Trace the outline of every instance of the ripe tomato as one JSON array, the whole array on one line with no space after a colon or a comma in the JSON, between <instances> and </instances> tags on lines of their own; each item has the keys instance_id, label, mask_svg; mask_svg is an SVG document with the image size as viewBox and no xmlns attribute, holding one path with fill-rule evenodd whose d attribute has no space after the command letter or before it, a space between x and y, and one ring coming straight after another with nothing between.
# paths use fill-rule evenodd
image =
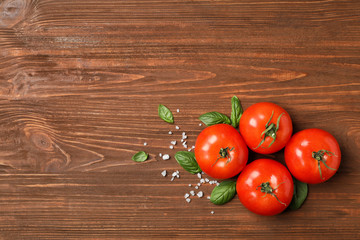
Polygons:
<instances>
[{"instance_id":1,"label":"ripe tomato","mask_svg":"<svg viewBox=\"0 0 360 240\"><path fill-rule=\"evenodd\" d=\"M267 159L259 159L252 162L246 166L239 176L236 185L236 190L242 204L251 211L258 214L269 216L278 214L285 210L292 200L294 188L292 177L290 173L285 166L275 160Z\"/></svg>"},{"instance_id":2,"label":"ripe tomato","mask_svg":"<svg viewBox=\"0 0 360 240\"><path fill-rule=\"evenodd\" d=\"M241 118L239 126L241 134L249 148L255 152L263 154L270 154L278 151L282 149L290 139L293 130L290 115L281 107L273 103L267 102L261 102L253 105L246 109Z\"/></svg>"},{"instance_id":3,"label":"ripe tomato","mask_svg":"<svg viewBox=\"0 0 360 240\"><path fill-rule=\"evenodd\" d=\"M210 176L219 179L225 179L230 178L238 174L246 165L248 158L248 149L239 132L231 126L226 124L216 124L206 128L201 132L197 138L195 146L195 157L201 169Z\"/></svg>"},{"instance_id":4,"label":"ripe tomato","mask_svg":"<svg viewBox=\"0 0 360 240\"><path fill-rule=\"evenodd\" d=\"M324 182L333 176L338 169L341 161L341 154L338 142L336 140L331 134L323 130L314 128L315 129L307 129L294 134L285 148L285 162L290 171L295 178L303 182L313 184Z\"/></svg>"}]
</instances>

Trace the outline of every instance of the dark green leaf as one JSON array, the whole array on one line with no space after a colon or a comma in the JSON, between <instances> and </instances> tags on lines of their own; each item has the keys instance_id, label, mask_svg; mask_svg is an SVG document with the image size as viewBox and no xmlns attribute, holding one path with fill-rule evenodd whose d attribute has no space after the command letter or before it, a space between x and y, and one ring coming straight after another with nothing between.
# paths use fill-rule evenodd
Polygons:
<instances>
[{"instance_id":1,"label":"dark green leaf","mask_svg":"<svg viewBox=\"0 0 360 240\"><path fill-rule=\"evenodd\" d=\"M217 205L221 205L226 203L233 199L236 193L236 183L237 182L228 180L222 182L217 186L214 188L211 194L210 201L215 204Z\"/></svg>"},{"instance_id":2,"label":"dark green leaf","mask_svg":"<svg viewBox=\"0 0 360 240\"><path fill-rule=\"evenodd\" d=\"M243 113L243 108L242 108L240 100L235 96L233 96L231 100L232 108L231 117L231 123L234 128L238 127L240 119Z\"/></svg>"},{"instance_id":3,"label":"dark green leaf","mask_svg":"<svg viewBox=\"0 0 360 240\"><path fill-rule=\"evenodd\" d=\"M148 159L148 155L150 154L148 154L143 151L140 151L132 156L132 160L136 162L143 162L147 160Z\"/></svg>"},{"instance_id":4,"label":"dark green leaf","mask_svg":"<svg viewBox=\"0 0 360 240\"><path fill-rule=\"evenodd\" d=\"M205 125L209 126L221 123L230 124L231 124L230 118L225 115L221 113L217 112L209 112L200 116L199 118Z\"/></svg>"},{"instance_id":5,"label":"dark green leaf","mask_svg":"<svg viewBox=\"0 0 360 240\"><path fill-rule=\"evenodd\" d=\"M289 207L291 210L295 210L301 207L307 196L308 192L308 186L307 184L297 180L294 178L293 177L294 183L294 191L293 198L289 206Z\"/></svg>"},{"instance_id":6,"label":"dark green leaf","mask_svg":"<svg viewBox=\"0 0 360 240\"><path fill-rule=\"evenodd\" d=\"M159 104L158 109L158 114L160 118L166 122L170 123L174 123L173 115L171 111L165 106L161 104Z\"/></svg>"},{"instance_id":7,"label":"dark green leaf","mask_svg":"<svg viewBox=\"0 0 360 240\"><path fill-rule=\"evenodd\" d=\"M184 151L180 151L175 154L175 158L178 163L187 171L193 174L195 174L201 172L201 170L197 162L196 161L195 156L193 152Z\"/></svg>"}]
</instances>

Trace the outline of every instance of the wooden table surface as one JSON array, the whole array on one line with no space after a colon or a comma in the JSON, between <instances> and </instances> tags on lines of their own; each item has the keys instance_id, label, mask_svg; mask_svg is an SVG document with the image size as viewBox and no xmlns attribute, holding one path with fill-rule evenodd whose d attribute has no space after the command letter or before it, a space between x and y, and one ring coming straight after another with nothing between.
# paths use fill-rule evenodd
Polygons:
<instances>
[{"instance_id":1,"label":"wooden table surface","mask_svg":"<svg viewBox=\"0 0 360 240\"><path fill-rule=\"evenodd\" d=\"M223 0L162 1L148 0L78 0L2 0L0 5L0 239L266 239L270 238L291 239L360 239L360 1L354 0L285 1ZM245 109L255 102L268 101L276 103L287 109L293 120L294 131L316 127L329 131L339 140L343 159L338 173L327 183L309 186L309 196L301 209L270 217L258 216L245 209L236 197L228 204L221 206L212 205L206 198L211 192L213 185L206 184L199 187L206 195L202 198L194 197L191 203L185 203L184 194L199 181L197 177L186 172L175 162L174 153L183 149L179 143L173 150L168 149L171 140L180 140L182 131L188 134L188 146L192 146L204 126L199 126L198 116L209 111L216 111L231 114L230 98L237 94ZM175 126L159 120L157 107L161 102L174 112ZM134 163L130 157L140 149L150 153L150 160L144 163ZM180 170L180 178L172 182L159 174L165 169L170 173ZM158 157L158 153L169 153L172 159L164 161ZM283 162L283 151L269 156ZM249 162L262 155L251 154Z\"/></svg>"}]
</instances>

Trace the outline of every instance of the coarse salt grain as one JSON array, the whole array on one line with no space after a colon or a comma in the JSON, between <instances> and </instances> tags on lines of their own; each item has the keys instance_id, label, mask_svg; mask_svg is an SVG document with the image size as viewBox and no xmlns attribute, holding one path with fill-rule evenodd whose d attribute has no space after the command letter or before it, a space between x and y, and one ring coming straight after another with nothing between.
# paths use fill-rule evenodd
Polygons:
<instances>
[{"instance_id":1,"label":"coarse salt grain","mask_svg":"<svg viewBox=\"0 0 360 240\"><path fill-rule=\"evenodd\" d=\"M167 173L167 171L165 170L161 172L161 175L164 177L166 177Z\"/></svg>"},{"instance_id":2,"label":"coarse salt grain","mask_svg":"<svg viewBox=\"0 0 360 240\"><path fill-rule=\"evenodd\" d=\"M171 157L167 154L164 154L162 157L163 160L169 160L170 158Z\"/></svg>"},{"instance_id":3,"label":"coarse salt grain","mask_svg":"<svg viewBox=\"0 0 360 240\"><path fill-rule=\"evenodd\" d=\"M202 123L199 123L199 126L202 126Z\"/></svg>"},{"instance_id":4,"label":"coarse salt grain","mask_svg":"<svg viewBox=\"0 0 360 240\"><path fill-rule=\"evenodd\" d=\"M178 131L180 128L179 126L175 126L175 127Z\"/></svg>"},{"instance_id":5,"label":"coarse salt grain","mask_svg":"<svg viewBox=\"0 0 360 240\"><path fill-rule=\"evenodd\" d=\"M180 112L179 108L178 110L177 108L177 112Z\"/></svg>"},{"instance_id":6,"label":"coarse salt grain","mask_svg":"<svg viewBox=\"0 0 360 240\"><path fill-rule=\"evenodd\" d=\"M211 211L211 214L214 214L214 211Z\"/></svg>"},{"instance_id":7,"label":"coarse salt grain","mask_svg":"<svg viewBox=\"0 0 360 240\"><path fill-rule=\"evenodd\" d=\"M203 193L202 191L199 191L197 194L198 197L201 198L202 198L204 194Z\"/></svg>"},{"instance_id":8,"label":"coarse salt grain","mask_svg":"<svg viewBox=\"0 0 360 240\"><path fill-rule=\"evenodd\" d=\"M177 141L176 140L169 142L173 145L176 145L177 143Z\"/></svg>"},{"instance_id":9,"label":"coarse salt grain","mask_svg":"<svg viewBox=\"0 0 360 240\"><path fill-rule=\"evenodd\" d=\"M200 183L205 183L205 179L201 178L200 181Z\"/></svg>"},{"instance_id":10,"label":"coarse salt grain","mask_svg":"<svg viewBox=\"0 0 360 240\"><path fill-rule=\"evenodd\" d=\"M202 178L201 173L197 173L197 177L200 178Z\"/></svg>"},{"instance_id":11,"label":"coarse salt grain","mask_svg":"<svg viewBox=\"0 0 360 240\"><path fill-rule=\"evenodd\" d=\"M191 195L187 193L183 196L186 198L187 198Z\"/></svg>"},{"instance_id":12,"label":"coarse salt grain","mask_svg":"<svg viewBox=\"0 0 360 240\"><path fill-rule=\"evenodd\" d=\"M193 185L189 184L188 186L191 187Z\"/></svg>"},{"instance_id":13,"label":"coarse salt grain","mask_svg":"<svg viewBox=\"0 0 360 240\"><path fill-rule=\"evenodd\" d=\"M195 191L191 190L189 193L193 196L195 195Z\"/></svg>"},{"instance_id":14,"label":"coarse salt grain","mask_svg":"<svg viewBox=\"0 0 360 240\"><path fill-rule=\"evenodd\" d=\"M186 202L190 203L191 201L191 199L190 198L186 198Z\"/></svg>"},{"instance_id":15,"label":"coarse salt grain","mask_svg":"<svg viewBox=\"0 0 360 240\"><path fill-rule=\"evenodd\" d=\"M174 146L172 145L169 146L170 149L174 149Z\"/></svg>"},{"instance_id":16,"label":"coarse salt grain","mask_svg":"<svg viewBox=\"0 0 360 240\"><path fill-rule=\"evenodd\" d=\"M159 153L159 157L162 157L162 153Z\"/></svg>"},{"instance_id":17,"label":"coarse salt grain","mask_svg":"<svg viewBox=\"0 0 360 240\"><path fill-rule=\"evenodd\" d=\"M210 196L207 196L207 199L210 199Z\"/></svg>"},{"instance_id":18,"label":"coarse salt grain","mask_svg":"<svg viewBox=\"0 0 360 240\"><path fill-rule=\"evenodd\" d=\"M192 149L195 149L195 146L193 144Z\"/></svg>"},{"instance_id":19,"label":"coarse salt grain","mask_svg":"<svg viewBox=\"0 0 360 240\"><path fill-rule=\"evenodd\" d=\"M147 146L147 142L144 142L143 145L146 146Z\"/></svg>"},{"instance_id":20,"label":"coarse salt grain","mask_svg":"<svg viewBox=\"0 0 360 240\"><path fill-rule=\"evenodd\" d=\"M199 187L200 186L195 186L195 189L198 189Z\"/></svg>"},{"instance_id":21,"label":"coarse salt grain","mask_svg":"<svg viewBox=\"0 0 360 240\"><path fill-rule=\"evenodd\" d=\"M171 135L172 133L172 131L169 131L168 134Z\"/></svg>"}]
</instances>

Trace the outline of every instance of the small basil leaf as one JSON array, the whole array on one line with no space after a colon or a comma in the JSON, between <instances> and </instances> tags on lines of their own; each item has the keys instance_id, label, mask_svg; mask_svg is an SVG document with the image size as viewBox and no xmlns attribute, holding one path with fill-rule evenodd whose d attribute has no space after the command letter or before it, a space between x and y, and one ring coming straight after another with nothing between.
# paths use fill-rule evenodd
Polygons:
<instances>
[{"instance_id":1,"label":"small basil leaf","mask_svg":"<svg viewBox=\"0 0 360 240\"><path fill-rule=\"evenodd\" d=\"M214 188L211 194L210 201L215 204L217 205L221 205L226 203L233 199L236 193L236 183L235 181L231 181L227 180L229 181L224 181Z\"/></svg>"},{"instance_id":2,"label":"small basil leaf","mask_svg":"<svg viewBox=\"0 0 360 240\"><path fill-rule=\"evenodd\" d=\"M132 160L136 162L143 162L147 160L149 155L150 154L148 154L143 151L139 151L139 152L135 154L132 156Z\"/></svg>"},{"instance_id":3,"label":"small basil leaf","mask_svg":"<svg viewBox=\"0 0 360 240\"><path fill-rule=\"evenodd\" d=\"M221 113L217 112L209 112L200 116L199 118L205 125L209 126L221 123L230 124L231 122L229 118L225 115Z\"/></svg>"},{"instance_id":4,"label":"small basil leaf","mask_svg":"<svg viewBox=\"0 0 360 240\"><path fill-rule=\"evenodd\" d=\"M289 206L289 207L291 210L295 210L301 207L303 203L307 197L308 191L308 186L307 184L297 180L294 178L293 177L294 183L294 191L292 200Z\"/></svg>"},{"instance_id":5,"label":"small basil leaf","mask_svg":"<svg viewBox=\"0 0 360 240\"><path fill-rule=\"evenodd\" d=\"M240 119L243 113L243 108L242 108L240 100L235 96L233 96L231 100L232 108L231 117L231 123L234 128L238 127Z\"/></svg>"},{"instance_id":6,"label":"small basil leaf","mask_svg":"<svg viewBox=\"0 0 360 240\"><path fill-rule=\"evenodd\" d=\"M187 171L193 174L194 174L198 173L202 171L199 166L197 162L196 163L195 154L192 152L184 151L180 151L175 154L175 158L178 163Z\"/></svg>"},{"instance_id":7,"label":"small basil leaf","mask_svg":"<svg viewBox=\"0 0 360 240\"><path fill-rule=\"evenodd\" d=\"M170 123L174 123L173 115L171 111L165 106L161 104L159 104L158 109L158 114L160 118L166 122Z\"/></svg>"}]
</instances>

